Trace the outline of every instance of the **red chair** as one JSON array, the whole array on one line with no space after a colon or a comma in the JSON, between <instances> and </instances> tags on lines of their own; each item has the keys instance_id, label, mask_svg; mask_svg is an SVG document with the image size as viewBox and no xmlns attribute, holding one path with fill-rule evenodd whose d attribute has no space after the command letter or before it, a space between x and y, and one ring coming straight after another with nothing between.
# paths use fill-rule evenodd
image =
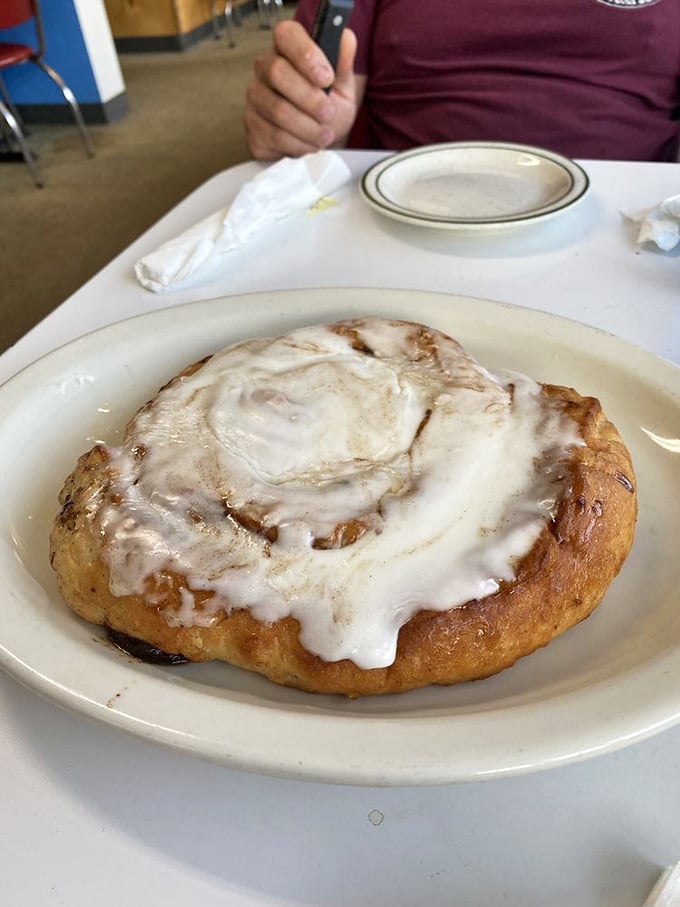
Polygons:
<instances>
[{"instance_id":1,"label":"red chair","mask_svg":"<svg viewBox=\"0 0 680 907\"><path fill-rule=\"evenodd\" d=\"M45 44L39 0L0 0L0 29L7 29L34 20L37 47L21 43L0 42L0 116L15 138L36 185L42 186L35 159L25 139L20 118L8 95L1 75L3 71L13 66L29 62L35 64L55 83L71 108L88 156L92 157L94 153L84 122L79 105L71 90L56 71L44 61Z\"/></svg>"}]
</instances>

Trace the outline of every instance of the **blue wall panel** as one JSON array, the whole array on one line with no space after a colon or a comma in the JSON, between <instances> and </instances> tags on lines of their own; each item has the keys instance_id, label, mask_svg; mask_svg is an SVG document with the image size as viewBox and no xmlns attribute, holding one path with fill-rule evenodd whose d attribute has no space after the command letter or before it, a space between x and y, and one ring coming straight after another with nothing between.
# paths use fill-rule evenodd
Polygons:
<instances>
[{"instance_id":1,"label":"blue wall panel","mask_svg":"<svg viewBox=\"0 0 680 907\"><path fill-rule=\"evenodd\" d=\"M80 103L100 103L100 98L75 8L72 0L42 0L41 4L46 50L44 60L61 75ZM62 104L66 102L60 92L47 76L31 63L15 66L4 72L3 77L12 100L18 104ZM0 31L0 40L35 45L35 31L31 22L11 29Z\"/></svg>"}]
</instances>

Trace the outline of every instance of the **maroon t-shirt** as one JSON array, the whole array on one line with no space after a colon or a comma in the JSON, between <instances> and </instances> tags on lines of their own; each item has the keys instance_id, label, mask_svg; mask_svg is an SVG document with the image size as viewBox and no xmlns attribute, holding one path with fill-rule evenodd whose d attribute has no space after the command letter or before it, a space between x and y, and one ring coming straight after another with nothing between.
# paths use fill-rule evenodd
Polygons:
<instances>
[{"instance_id":1,"label":"maroon t-shirt","mask_svg":"<svg viewBox=\"0 0 680 907\"><path fill-rule=\"evenodd\" d=\"M678 152L678 121L674 118L680 105L680 0L356 0L350 23L359 40L355 70L369 76L360 128L353 135L353 146L398 150L433 142L465 140L495 140L536 144L572 157L644 160L675 160ZM317 0L299 0L296 16L308 29L313 21Z\"/></svg>"}]
</instances>

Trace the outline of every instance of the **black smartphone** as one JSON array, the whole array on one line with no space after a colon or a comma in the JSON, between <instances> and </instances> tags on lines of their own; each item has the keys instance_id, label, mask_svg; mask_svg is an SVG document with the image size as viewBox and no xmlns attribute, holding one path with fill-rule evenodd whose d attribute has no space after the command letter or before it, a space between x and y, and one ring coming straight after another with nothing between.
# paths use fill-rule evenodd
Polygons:
<instances>
[{"instance_id":1,"label":"black smartphone","mask_svg":"<svg viewBox=\"0 0 680 907\"><path fill-rule=\"evenodd\" d=\"M342 32L345 27L353 8L353 0L320 0L311 34L312 38L323 51L328 59L334 71L336 69Z\"/></svg>"}]
</instances>

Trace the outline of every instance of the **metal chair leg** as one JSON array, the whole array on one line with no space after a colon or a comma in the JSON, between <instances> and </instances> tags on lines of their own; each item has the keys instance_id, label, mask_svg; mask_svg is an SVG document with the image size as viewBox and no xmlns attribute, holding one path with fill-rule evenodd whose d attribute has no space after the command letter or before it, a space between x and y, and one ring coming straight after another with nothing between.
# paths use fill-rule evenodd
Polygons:
<instances>
[{"instance_id":1,"label":"metal chair leg","mask_svg":"<svg viewBox=\"0 0 680 907\"><path fill-rule=\"evenodd\" d=\"M210 14L213 33L213 37L216 41L220 38L219 26L217 10L217 0L211 0L210 7Z\"/></svg>"},{"instance_id":2,"label":"metal chair leg","mask_svg":"<svg viewBox=\"0 0 680 907\"><path fill-rule=\"evenodd\" d=\"M0 97L5 105L11 112L25 137L30 134L23 121L18 111L12 101L6 88L6 86L1 73L0 74Z\"/></svg>"},{"instance_id":3,"label":"metal chair leg","mask_svg":"<svg viewBox=\"0 0 680 907\"><path fill-rule=\"evenodd\" d=\"M32 62L44 71L48 76L59 88L63 96L70 106L72 110L76 124L79 130L87 153L89 157L94 157L94 151L87 131L85 125L79 105L71 90L66 84L58 73L41 59L37 58L32 58Z\"/></svg>"},{"instance_id":4,"label":"metal chair leg","mask_svg":"<svg viewBox=\"0 0 680 907\"><path fill-rule=\"evenodd\" d=\"M257 5L259 25L260 29L270 29L270 0L257 0Z\"/></svg>"},{"instance_id":5,"label":"metal chair leg","mask_svg":"<svg viewBox=\"0 0 680 907\"><path fill-rule=\"evenodd\" d=\"M210 23L213 29L213 38L218 42L220 35L220 29L217 23L217 13L215 9L215 0L212 0L210 7Z\"/></svg>"},{"instance_id":6,"label":"metal chair leg","mask_svg":"<svg viewBox=\"0 0 680 907\"><path fill-rule=\"evenodd\" d=\"M16 119L10 109L0 100L0 115L5 123L10 129L22 153L24 160L28 167L36 187L42 188L43 184L35 160Z\"/></svg>"},{"instance_id":7,"label":"metal chair leg","mask_svg":"<svg viewBox=\"0 0 680 907\"><path fill-rule=\"evenodd\" d=\"M5 120L3 116L0 116L0 155L8 155L14 152L13 140L14 136L8 124Z\"/></svg>"},{"instance_id":8,"label":"metal chair leg","mask_svg":"<svg viewBox=\"0 0 680 907\"><path fill-rule=\"evenodd\" d=\"M224 5L224 15L229 45L232 48L236 46L233 27L234 23L234 13L232 0L225 0ZM220 37L219 15L217 11L217 0L211 0L210 9L210 13L214 39L218 40Z\"/></svg>"},{"instance_id":9,"label":"metal chair leg","mask_svg":"<svg viewBox=\"0 0 680 907\"><path fill-rule=\"evenodd\" d=\"M227 32L230 47L235 47L236 45L234 34L234 29L233 6L232 0L226 0L224 12Z\"/></svg>"}]
</instances>

